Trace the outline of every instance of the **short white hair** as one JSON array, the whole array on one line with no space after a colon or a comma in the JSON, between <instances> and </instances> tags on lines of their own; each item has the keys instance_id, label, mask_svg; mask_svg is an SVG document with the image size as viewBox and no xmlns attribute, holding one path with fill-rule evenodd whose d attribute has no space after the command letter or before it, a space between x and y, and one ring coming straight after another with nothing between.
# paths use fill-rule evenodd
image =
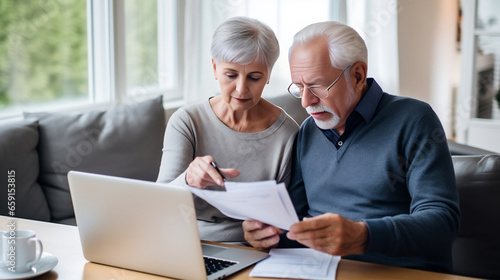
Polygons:
<instances>
[{"instance_id":1,"label":"short white hair","mask_svg":"<svg viewBox=\"0 0 500 280\"><path fill-rule=\"evenodd\" d=\"M293 50L297 45L301 45L307 43L316 38L321 37L325 38L328 44L329 50L329 54L332 67L339 69L344 69L356 62L364 61L367 65L367 50L365 42L357 32L352 28L339 22L333 21L328 21L311 24L307 26L298 32L294 37L292 45L289 50L289 58Z\"/></svg>"},{"instance_id":2,"label":"short white hair","mask_svg":"<svg viewBox=\"0 0 500 280\"><path fill-rule=\"evenodd\" d=\"M216 30L213 35L211 47L212 58L216 64L219 62L226 62L246 65L255 62L260 62L265 64L270 75L270 73L279 56L279 44L275 34L269 26L255 19L244 17L233 17L221 24Z\"/></svg>"}]
</instances>

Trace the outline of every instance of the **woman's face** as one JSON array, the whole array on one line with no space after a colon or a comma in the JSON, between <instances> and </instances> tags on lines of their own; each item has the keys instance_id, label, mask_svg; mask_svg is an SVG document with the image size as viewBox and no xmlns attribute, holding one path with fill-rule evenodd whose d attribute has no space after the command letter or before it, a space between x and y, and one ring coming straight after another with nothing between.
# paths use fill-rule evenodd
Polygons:
<instances>
[{"instance_id":1,"label":"woman's face","mask_svg":"<svg viewBox=\"0 0 500 280\"><path fill-rule=\"evenodd\" d=\"M264 87L268 81L269 75L266 65L262 63L253 63L246 65L242 65L234 63L220 62L216 64L212 61L215 77L219 82L220 87L223 99L235 110L247 110L256 105L259 101Z\"/></svg>"}]
</instances>

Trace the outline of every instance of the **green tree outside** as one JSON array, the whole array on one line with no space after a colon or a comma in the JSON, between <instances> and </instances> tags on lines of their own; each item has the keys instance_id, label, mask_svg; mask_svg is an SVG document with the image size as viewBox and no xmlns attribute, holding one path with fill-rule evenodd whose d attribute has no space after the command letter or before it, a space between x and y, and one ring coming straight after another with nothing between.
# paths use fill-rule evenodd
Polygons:
<instances>
[{"instance_id":1,"label":"green tree outside","mask_svg":"<svg viewBox=\"0 0 500 280\"><path fill-rule=\"evenodd\" d=\"M126 34L125 43L126 46L127 88L131 89L158 85L158 48L157 1L151 1L129 0L125 2L125 30Z\"/></svg>"},{"instance_id":2,"label":"green tree outside","mask_svg":"<svg viewBox=\"0 0 500 280\"><path fill-rule=\"evenodd\" d=\"M86 10L86 0L0 0L0 109L9 106L25 104L34 104L53 101L62 98L84 97L88 95L88 80Z\"/></svg>"}]
</instances>

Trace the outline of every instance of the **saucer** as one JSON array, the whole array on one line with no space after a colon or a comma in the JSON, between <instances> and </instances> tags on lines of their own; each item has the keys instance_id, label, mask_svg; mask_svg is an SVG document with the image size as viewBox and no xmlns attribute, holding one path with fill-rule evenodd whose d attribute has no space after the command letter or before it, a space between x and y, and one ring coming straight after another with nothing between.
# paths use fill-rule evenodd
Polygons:
<instances>
[{"instance_id":1,"label":"saucer","mask_svg":"<svg viewBox=\"0 0 500 280\"><path fill-rule=\"evenodd\" d=\"M0 280L5 280L10 279L14 280L21 279L26 279L35 277L45 273L51 270L57 265L58 261L57 257L56 257L49 253L43 252L41 257L39 261L34 265L32 270L26 272L20 273L16 273L6 270L0 270Z\"/></svg>"}]
</instances>

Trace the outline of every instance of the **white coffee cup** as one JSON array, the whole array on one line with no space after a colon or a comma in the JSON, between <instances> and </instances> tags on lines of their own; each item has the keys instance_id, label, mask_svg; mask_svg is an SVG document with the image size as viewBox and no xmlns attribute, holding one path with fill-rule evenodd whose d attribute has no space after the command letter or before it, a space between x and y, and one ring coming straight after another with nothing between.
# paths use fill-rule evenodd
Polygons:
<instances>
[{"instance_id":1,"label":"white coffee cup","mask_svg":"<svg viewBox=\"0 0 500 280\"><path fill-rule=\"evenodd\" d=\"M31 230L12 230L10 231L0 231L1 237L1 259L2 264L0 267L2 270L6 270L17 273L21 273L31 271L33 267L40 259L43 251L43 247L41 241L35 237L35 232ZM38 244L38 250L36 249Z\"/></svg>"}]
</instances>

